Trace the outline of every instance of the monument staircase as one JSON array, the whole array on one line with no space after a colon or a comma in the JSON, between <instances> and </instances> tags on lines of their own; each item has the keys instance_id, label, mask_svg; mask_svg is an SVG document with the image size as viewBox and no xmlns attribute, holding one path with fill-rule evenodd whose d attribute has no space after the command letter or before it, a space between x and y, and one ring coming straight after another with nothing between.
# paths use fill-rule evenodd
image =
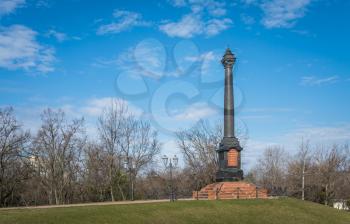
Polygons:
<instances>
[{"instance_id":1,"label":"monument staircase","mask_svg":"<svg viewBox=\"0 0 350 224\"><path fill-rule=\"evenodd\" d=\"M260 199L264 199L268 198L267 190L265 189L259 188L255 185L251 183L243 181L238 181L236 182L219 182L210 184L203 188L199 191L194 191L192 198L200 200L206 200L229 199L254 199L258 198Z\"/></svg>"}]
</instances>

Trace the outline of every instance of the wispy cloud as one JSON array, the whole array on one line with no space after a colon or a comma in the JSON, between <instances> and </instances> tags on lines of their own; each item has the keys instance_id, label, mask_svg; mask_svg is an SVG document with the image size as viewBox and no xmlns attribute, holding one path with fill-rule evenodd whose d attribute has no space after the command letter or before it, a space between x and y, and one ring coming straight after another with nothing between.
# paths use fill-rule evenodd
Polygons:
<instances>
[{"instance_id":1,"label":"wispy cloud","mask_svg":"<svg viewBox=\"0 0 350 224\"><path fill-rule=\"evenodd\" d=\"M113 66L116 67L117 63L117 59L113 58L108 58L110 59L104 58L96 58L92 64L90 64L94 67L103 68L108 68Z\"/></svg>"},{"instance_id":2,"label":"wispy cloud","mask_svg":"<svg viewBox=\"0 0 350 224\"><path fill-rule=\"evenodd\" d=\"M37 0L36 5L36 7L41 8L47 8L51 7L52 3L52 0Z\"/></svg>"},{"instance_id":3,"label":"wispy cloud","mask_svg":"<svg viewBox=\"0 0 350 224\"><path fill-rule=\"evenodd\" d=\"M242 22L246 25L252 25L256 22L254 17L244 14L241 14L241 18Z\"/></svg>"},{"instance_id":4,"label":"wispy cloud","mask_svg":"<svg viewBox=\"0 0 350 224\"><path fill-rule=\"evenodd\" d=\"M33 70L42 73L46 73L50 72L54 70L53 63L56 60L54 55L55 51L52 47L41 45L36 39L37 33L33 30L25 26L21 25L13 25L9 27L0 27L0 67L5 68L10 70L23 69L28 71Z\"/></svg>"},{"instance_id":5,"label":"wispy cloud","mask_svg":"<svg viewBox=\"0 0 350 224\"><path fill-rule=\"evenodd\" d=\"M55 30L52 29L50 30L46 33L47 38L48 37L54 37L58 42L62 42L68 39L68 38L67 34L60 32L59 32Z\"/></svg>"},{"instance_id":6,"label":"wispy cloud","mask_svg":"<svg viewBox=\"0 0 350 224\"><path fill-rule=\"evenodd\" d=\"M118 33L128 30L134 27L150 26L151 24L150 22L144 21L141 14L134 12L122 10L115 10L113 14L113 18L114 17L116 21L113 22L108 24L102 25L98 28L97 33L99 35L109 34Z\"/></svg>"},{"instance_id":7,"label":"wispy cloud","mask_svg":"<svg viewBox=\"0 0 350 224\"><path fill-rule=\"evenodd\" d=\"M211 61L215 59L214 54L214 52L212 51L207 51L209 52L204 52L204 53L197 56L188 56L183 59L190 62L202 62L203 60L207 60Z\"/></svg>"},{"instance_id":8,"label":"wispy cloud","mask_svg":"<svg viewBox=\"0 0 350 224\"><path fill-rule=\"evenodd\" d=\"M214 36L227 29L233 24L232 20L228 18L224 18L222 19L212 19L208 21L207 22L205 26L204 32L208 37L213 36Z\"/></svg>"},{"instance_id":9,"label":"wispy cloud","mask_svg":"<svg viewBox=\"0 0 350 224\"><path fill-rule=\"evenodd\" d=\"M259 2L259 0L241 0L242 3L243 1L243 3L248 5L253 4L255 4Z\"/></svg>"},{"instance_id":10,"label":"wispy cloud","mask_svg":"<svg viewBox=\"0 0 350 224\"><path fill-rule=\"evenodd\" d=\"M187 3L186 0L169 0L169 1L173 6L178 7L182 7L186 6Z\"/></svg>"},{"instance_id":11,"label":"wispy cloud","mask_svg":"<svg viewBox=\"0 0 350 224\"><path fill-rule=\"evenodd\" d=\"M206 118L217 113L217 111L209 106L208 104L204 103L195 103L186 108L184 111L176 115L175 118L177 120L186 121L198 121L198 120Z\"/></svg>"},{"instance_id":12,"label":"wispy cloud","mask_svg":"<svg viewBox=\"0 0 350 224\"><path fill-rule=\"evenodd\" d=\"M0 17L6 15L10 14L14 12L16 8L18 8L24 5L25 4L25 0L1 0L0 3Z\"/></svg>"},{"instance_id":13,"label":"wispy cloud","mask_svg":"<svg viewBox=\"0 0 350 224\"><path fill-rule=\"evenodd\" d=\"M348 142L350 139L350 125L348 124L349 125L335 126L315 126L305 127L299 128L285 135L282 140L285 140L288 145L288 141L295 141L295 139L299 140L304 139L309 139L318 144L324 144L343 143Z\"/></svg>"},{"instance_id":14,"label":"wispy cloud","mask_svg":"<svg viewBox=\"0 0 350 224\"><path fill-rule=\"evenodd\" d=\"M191 13L184 16L177 22L170 22L160 25L159 29L166 34L171 37L191 38L197 35L201 35L203 34L208 37L214 36L227 29L233 24L232 20L228 18L218 19L203 20L202 16L195 14Z\"/></svg>"},{"instance_id":15,"label":"wispy cloud","mask_svg":"<svg viewBox=\"0 0 350 224\"><path fill-rule=\"evenodd\" d=\"M49 108L56 109L54 110L60 109L66 114L69 119L79 118L83 117L85 121L85 126L87 129L87 134L93 138L97 136L96 124L96 120L102 113L105 108L111 106L114 101L118 101L125 104L128 108L131 113L136 116L144 116L143 110L129 102L120 98L114 97L103 97L97 98L91 98L84 100L79 100L80 104L73 102L74 99L64 100L65 99L52 100L46 99L39 100L40 104L33 105L33 103L29 102L14 106L15 111L21 121L25 129L30 129L34 133L38 130L41 124L40 115L45 109ZM7 105L0 105L1 107Z\"/></svg>"},{"instance_id":16,"label":"wispy cloud","mask_svg":"<svg viewBox=\"0 0 350 224\"><path fill-rule=\"evenodd\" d=\"M263 25L268 28L288 28L293 27L296 21L301 18L305 16L305 14L307 7L311 2L311 0L287 0L289 1L281 0L266 0L262 2L261 7L264 13L264 17L262 20Z\"/></svg>"},{"instance_id":17,"label":"wispy cloud","mask_svg":"<svg viewBox=\"0 0 350 224\"><path fill-rule=\"evenodd\" d=\"M303 76L301 80L300 85L309 86L319 86L328 84L332 84L338 82L339 80L339 76L332 76L320 78L318 78L314 76Z\"/></svg>"},{"instance_id":18,"label":"wispy cloud","mask_svg":"<svg viewBox=\"0 0 350 224\"><path fill-rule=\"evenodd\" d=\"M201 20L200 16L191 14L190 14L183 16L180 21L176 22L171 22L164 24L159 27L159 29L171 37L179 37L190 38L196 35L203 33L203 29L204 25L202 21Z\"/></svg>"},{"instance_id":19,"label":"wispy cloud","mask_svg":"<svg viewBox=\"0 0 350 224\"><path fill-rule=\"evenodd\" d=\"M143 113L141 109L132 105L127 101L119 98L113 97L103 97L101 98L92 98L86 101L86 104L80 108L77 109L80 113L81 114L86 116L97 117L101 115L104 109L110 106L116 101L120 102L125 105L128 106L129 111L135 115L138 116L142 114Z\"/></svg>"},{"instance_id":20,"label":"wispy cloud","mask_svg":"<svg viewBox=\"0 0 350 224\"><path fill-rule=\"evenodd\" d=\"M249 168L255 164L257 159L261 156L265 148L276 145L284 147L289 154L294 154L298 148L302 140L310 140L312 144L316 145L321 145L330 146L333 144L344 144L350 141L350 124L342 124L344 125L332 126L306 126L293 129L281 135L281 133L271 138L260 139L252 138L248 140L247 145L243 151L242 157L245 164L242 164L246 167Z\"/></svg>"},{"instance_id":21,"label":"wispy cloud","mask_svg":"<svg viewBox=\"0 0 350 224\"><path fill-rule=\"evenodd\" d=\"M138 74L138 76L145 76L155 78L159 78L165 75L166 55L167 57L164 45L157 40L153 39L147 39L142 41L135 46L131 47L119 54L116 60L116 64L119 71L126 71L130 74Z\"/></svg>"},{"instance_id":22,"label":"wispy cloud","mask_svg":"<svg viewBox=\"0 0 350 224\"><path fill-rule=\"evenodd\" d=\"M212 0L200 1L194 0L184 1L174 0L176 1L171 1L174 7L185 7L190 8L191 12L185 15L179 20L177 22L169 21L164 22L159 26L159 30L171 37L190 38L199 35L204 35L208 37L214 36L227 29L232 26L233 22L230 18L220 18L226 15L226 5L224 2Z\"/></svg>"},{"instance_id":23,"label":"wispy cloud","mask_svg":"<svg viewBox=\"0 0 350 224\"><path fill-rule=\"evenodd\" d=\"M193 13L198 13L202 12L207 13L212 16L222 16L226 15L227 11L226 9L226 5L224 1L210 0L171 0L169 1L173 6L178 7L186 7L190 8Z\"/></svg>"},{"instance_id":24,"label":"wispy cloud","mask_svg":"<svg viewBox=\"0 0 350 224\"><path fill-rule=\"evenodd\" d=\"M291 112L295 111L295 109L284 107L265 107L261 108L248 108L243 111L247 112Z\"/></svg>"}]
</instances>

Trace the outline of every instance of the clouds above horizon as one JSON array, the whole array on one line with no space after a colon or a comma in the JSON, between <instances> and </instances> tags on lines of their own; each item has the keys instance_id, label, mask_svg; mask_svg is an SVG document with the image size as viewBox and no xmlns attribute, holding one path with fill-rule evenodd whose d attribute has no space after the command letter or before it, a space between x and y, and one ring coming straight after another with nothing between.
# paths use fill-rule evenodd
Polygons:
<instances>
[{"instance_id":1,"label":"clouds above horizon","mask_svg":"<svg viewBox=\"0 0 350 224\"><path fill-rule=\"evenodd\" d=\"M289 28L294 26L297 20L305 16L307 8L311 2L311 0L291 0L287 1L283 0L272 0L268 1L265 1L260 5L264 13L264 16L262 20L262 24L267 28Z\"/></svg>"},{"instance_id":2,"label":"clouds above horizon","mask_svg":"<svg viewBox=\"0 0 350 224\"><path fill-rule=\"evenodd\" d=\"M291 28L296 24L297 20L304 17L310 4L311 4L312 0L291 0L287 1L283 0L242 0L245 4L258 7L263 11L263 16L261 20L262 25L266 28L270 29L275 28Z\"/></svg>"},{"instance_id":3,"label":"clouds above horizon","mask_svg":"<svg viewBox=\"0 0 350 224\"><path fill-rule=\"evenodd\" d=\"M68 38L67 34L60 32L57 31L53 29L50 29L46 34L47 37L54 37L58 42L62 42L67 40Z\"/></svg>"},{"instance_id":4,"label":"clouds above horizon","mask_svg":"<svg viewBox=\"0 0 350 224\"><path fill-rule=\"evenodd\" d=\"M326 77L318 78L314 76L306 76L302 77L300 84L300 85L307 86L319 86L324 85L331 84L335 83L339 81L339 76L334 75L336 76L332 76Z\"/></svg>"},{"instance_id":5,"label":"clouds above horizon","mask_svg":"<svg viewBox=\"0 0 350 224\"><path fill-rule=\"evenodd\" d=\"M182 16L180 20L176 21L165 21L159 26L159 30L171 37L190 38L195 36L202 35L209 37L214 36L225 30L226 30L232 26L233 22L229 17L225 17L227 12L225 2L218 1L212 0L208 0L204 1L196 0L182 1L177 0L169 2L175 7L184 7L189 8L191 12Z\"/></svg>"},{"instance_id":6,"label":"clouds above horizon","mask_svg":"<svg viewBox=\"0 0 350 224\"><path fill-rule=\"evenodd\" d=\"M115 21L111 22L112 23L102 25L98 28L97 33L99 35L112 34L119 33L123 31L129 30L134 27L139 27L150 26L150 22L143 20L142 15L139 13L124 10L120 10L116 9L113 13L113 18L114 16Z\"/></svg>"},{"instance_id":7,"label":"clouds above horizon","mask_svg":"<svg viewBox=\"0 0 350 224\"><path fill-rule=\"evenodd\" d=\"M170 0L169 3L176 7L186 7L190 8L193 13L207 13L212 16L222 16L226 15L227 11L226 9L226 5L225 1L211 0Z\"/></svg>"},{"instance_id":8,"label":"clouds above horizon","mask_svg":"<svg viewBox=\"0 0 350 224\"><path fill-rule=\"evenodd\" d=\"M178 113L173 117L178 121L192 121L196 122L200 120L201 119L205 119L213 115L215 115L219 112L217 110L211 107L206 103L202 103L198 102L200 103L196 103L188 105L184 110L179 113Z\"/></svg>"},{"instance_id":9,"label":"clouds above horizon","mask_svg":"<svg viewBox=\"0 0 350 224\"><path fill-rule=\"evenodd\" d=\"M208 37L214 36L227 29L233 24L232 20L228 18L218 19L210 19L206 21L199 15L195 14L189 14L184 16L177 22L170 22L159 26L159 29L166 34L171 37L190 38L199 35L204 35Z\"/></svg>"},{"instance_id":10,"label":"clouds above horizon","mask_svg":"<svg viewBox=\"0 0 350 224\"><path fill-rule=\"evenodd\" d=\"M24 5L25 4L25 0L1 0L0 3L0 17L6 15L13 13L16 9Z\"/></svg>"},{"instance_id":11,"label":"clouds above horizon","mask_svg":"<svg viewBox=\"0 0 350 224\"><path fill-rule=\"evenodd\" d=\"M55 60L55 51L53 47L43 45L37 41L37 37L38 33L35 31L25 26L21 25L13 25L8 27L0 27L0 67L7 69L12 70L22 69L26 71L30 71L42 73L46 73L54 71L53 63Z\"/></svg>"}]
</instances>

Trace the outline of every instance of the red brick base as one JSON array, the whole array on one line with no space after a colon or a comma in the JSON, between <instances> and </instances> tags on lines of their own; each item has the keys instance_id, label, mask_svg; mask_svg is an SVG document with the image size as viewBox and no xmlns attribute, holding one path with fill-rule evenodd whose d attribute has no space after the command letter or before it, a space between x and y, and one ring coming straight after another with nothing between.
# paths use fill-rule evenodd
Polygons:
<instances>
[{"instance_id":1,"label":"red brick base","mask_svg":"<svg viewBox=\"0 0 350 224\"><path fill-rule=\"evenodd\" d=\"M239 181L237 182L221 182L210 184L203 188L199 191L193 191L192 197L195 199L209 200L224 199L254 199L259 198L264 199L268 198L267 190L265 189L257 188L254 184L243 181Z\"/></svg>"}]
</instances>

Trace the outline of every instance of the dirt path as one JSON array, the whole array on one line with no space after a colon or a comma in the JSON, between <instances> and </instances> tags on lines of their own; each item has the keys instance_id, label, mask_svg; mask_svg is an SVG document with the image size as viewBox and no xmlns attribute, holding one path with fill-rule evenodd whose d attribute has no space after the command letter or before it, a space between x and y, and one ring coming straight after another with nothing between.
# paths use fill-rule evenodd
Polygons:
<instances>
[{"instance_id":1,"label":"dirt path","mask_svg":"<svg viewBox=\"0 0 350 224\"><path fill-rule=\"evenodd\" d=\"M38 209L57 208L74 207L93 206L113 205L118 205L135 204L139 204L156 203L169 202L169 199L163 199L161 200L146 200L126 201L106 202L86 203L73 204L57 205L48 205L36 206L16 207L0 208L0 211L5 210L27 209ZM190 198L188 199L178 199L179 201L192 200L194 200Z\"/></svg>"}]
</instances>

